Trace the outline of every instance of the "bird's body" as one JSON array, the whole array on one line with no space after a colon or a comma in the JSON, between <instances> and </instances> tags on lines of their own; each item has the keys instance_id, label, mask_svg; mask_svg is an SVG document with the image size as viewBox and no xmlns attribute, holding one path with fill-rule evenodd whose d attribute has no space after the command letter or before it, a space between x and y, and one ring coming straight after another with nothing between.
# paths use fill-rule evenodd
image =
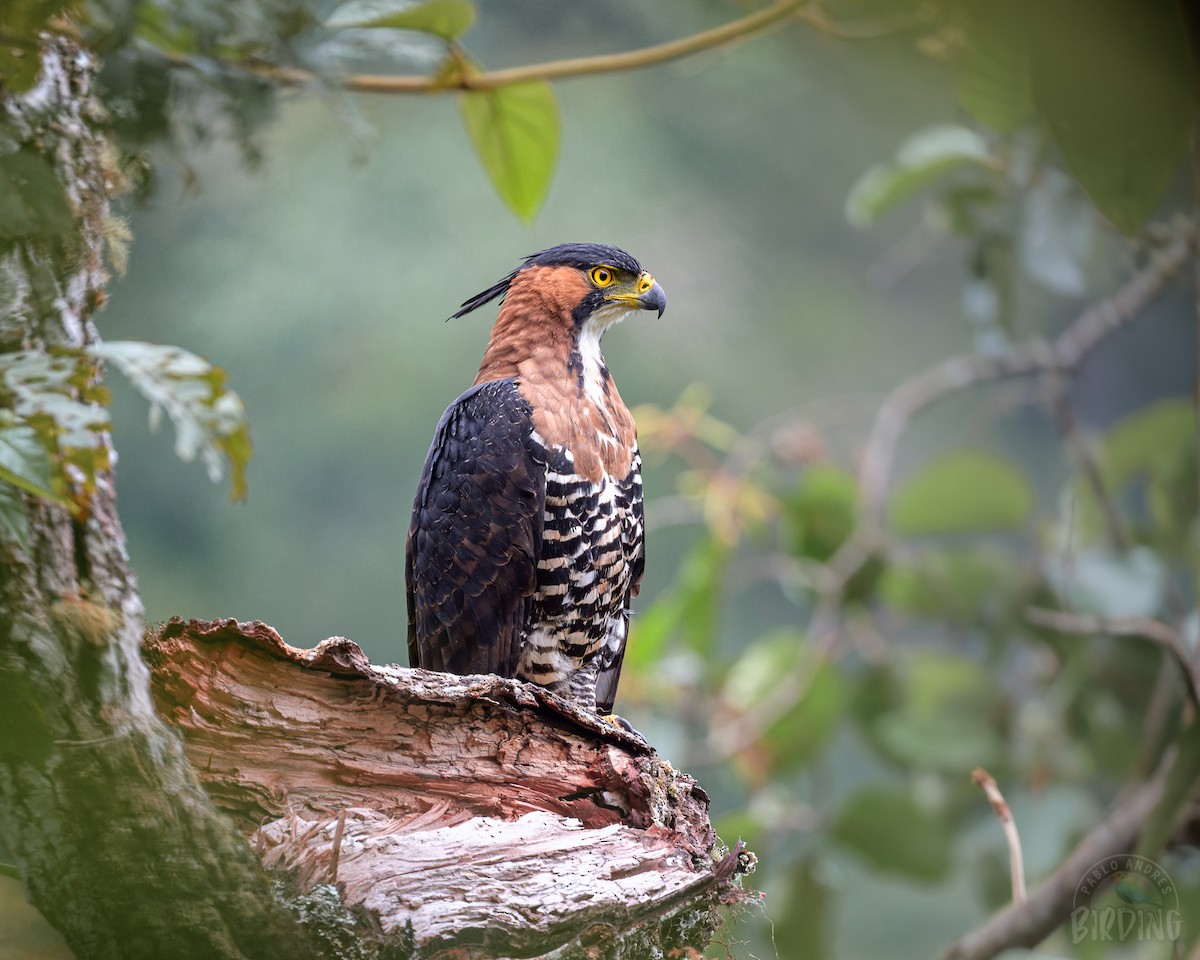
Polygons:
<instances>
[{"instance_id":1,"label":"bird's body","mask_svg":"<svg viewBox=\"0 0 1200 960\"><path fill-rule=\"evenodd\" d=\"M535 254L505 280L464 304L459 316L498 296L505 297L474 384L448 408L437 428L416 497L406 552L410 662L415 666L458 673L495 673L543 684L590 710L611 711L628 631L630 602L640 584L644 560L642 486L635 425L600 355L600 338L605 329L635 310L664 308L663 291L632 257L617 248L573 243Z\"/></svg>"},{"instance_id":2,"label":"bird's body","mask_svg":"<svg viewBox=\"0 0 1200 960\"><path fill-rule=\"evenodd\" d=\"M1157 891L1147 884L1144 878L1118 870L1112 875L1114 880L1114 891L1119 899L1135 907L1148 906L1162 906L1162 901Z\"/></svg>"}]
</instances>

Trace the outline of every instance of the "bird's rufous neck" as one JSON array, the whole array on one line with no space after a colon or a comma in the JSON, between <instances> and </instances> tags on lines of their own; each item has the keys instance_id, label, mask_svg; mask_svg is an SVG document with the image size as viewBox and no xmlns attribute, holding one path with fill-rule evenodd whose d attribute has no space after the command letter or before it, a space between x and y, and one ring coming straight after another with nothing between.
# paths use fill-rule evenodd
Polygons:
<instances>
[{"instance_id":1,"label":"bird's rufous neck","mask_svg":"<svg viewBox=\"0 0 1200 960\"><path fill-rule=\"evenodd\" d=\"M569 267L543 267L520 270L509 289L494 326L475 384L512 377L518 381L518 392L530 404L533 427L544 444L570 452L575 472L597 484L605 474L624 479L632 468L636 447L636 427L599 355L598 337L581 344L572 311L592 289L580 271Z\"/></svg>"},{"instance_id":2,"label":"bird's rufous neck","mask_svg":"<svg viewBox=\"0 0 1200 960\"><path fill-rule=\"evenodd\" d=\"M582 272L570 267L532 267L520 271L510 285L492 330L475 383L513 377L561 376L575 348L576 331L572 311L591 289Z\"/></svg>"}]
</instances>

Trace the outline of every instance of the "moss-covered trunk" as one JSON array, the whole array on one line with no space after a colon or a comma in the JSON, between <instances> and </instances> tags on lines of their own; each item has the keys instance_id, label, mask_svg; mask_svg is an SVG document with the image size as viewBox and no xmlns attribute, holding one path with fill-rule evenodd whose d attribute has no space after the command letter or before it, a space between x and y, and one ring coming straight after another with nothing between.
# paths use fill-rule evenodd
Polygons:
<instances>
[{"instance_id":1,"label":"moss-covered trunk","mask_svg":"<svg viewBox=\"0 0 1200 960\"><path fill-rule=\"evenodd\" d=\"M147 672L139 657L143 613L116 510L111 473L101 470L96 487L74 518L66 508L24 493L18 507L28 534L24 542L7 531L0 539L0 836L26 881L30 898L83 960L102 958L264 957L313 955L298 942L299 932L272 899L253 854L228 821L216 812L187 769L179 742L157 719L151 705ZM97 123L101 110L89 91L95 64L89 54L64 41L47 42L37 85L19 94L0 92L0 152L6 160L5 223L0 223L0 351L52 351L58 346L80 347L96 338L90 317L104 295L103 237L118 173ZM8 422L0 390L0 427Z\"/></svg>"}]
</instances>

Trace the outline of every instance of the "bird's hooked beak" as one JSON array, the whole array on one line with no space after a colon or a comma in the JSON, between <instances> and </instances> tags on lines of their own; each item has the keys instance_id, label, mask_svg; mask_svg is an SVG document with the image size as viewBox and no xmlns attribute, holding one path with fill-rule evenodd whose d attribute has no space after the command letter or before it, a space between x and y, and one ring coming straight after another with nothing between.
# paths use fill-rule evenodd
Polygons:
<instances>
[{"instance_id":1,"label":"bird's hooked beak","mask_svg":"<svg viewBox=\"0 0 1200 960\"><path fill-rule=\"evenodd\" d=\"M639 309L656 310L660 318L666 307L666 298L664 290L651 274L644 272L639 275L635 284L636 293L616 293L608 295L605 299L624 302Z\"/></svg>"}]
</instances>

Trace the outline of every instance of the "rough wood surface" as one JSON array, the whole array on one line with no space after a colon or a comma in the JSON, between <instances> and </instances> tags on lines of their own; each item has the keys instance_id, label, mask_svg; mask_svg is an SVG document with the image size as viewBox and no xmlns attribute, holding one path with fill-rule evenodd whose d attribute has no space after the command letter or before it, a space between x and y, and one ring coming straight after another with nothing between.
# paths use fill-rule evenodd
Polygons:
<instances>
[{"instance_id":1,"label":"rough wood surface","mask_svg":"<svg viewBox=\"0 0 1200 960\"><path fill-rule=\"evenodd\" d=\"M672 769L639 736L592 717L540 688L492 676L464 677L370 664L356 644L334 637L310 651L291 648L263 623L175 621L150 634L145 645L158 710L184 736L188 756L215 802L242 821L265 864L293 869L304 887L333 881L349 906L363 909L386 933L410 929L417 945L531 956L598 926L627 926L701 898L729 894L738 852L716 860L707 797L691 778Z\"/></svg>"}]
</instances>

